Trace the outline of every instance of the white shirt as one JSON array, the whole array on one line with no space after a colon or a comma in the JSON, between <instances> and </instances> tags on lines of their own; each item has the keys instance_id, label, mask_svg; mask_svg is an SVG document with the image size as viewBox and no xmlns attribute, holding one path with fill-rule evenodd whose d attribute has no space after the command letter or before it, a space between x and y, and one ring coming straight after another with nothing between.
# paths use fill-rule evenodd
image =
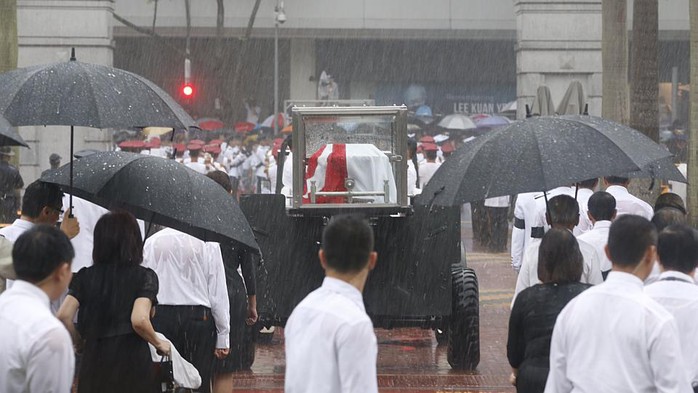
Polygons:
<instances>
[{"instance_id":1,"label":"white shirt","mask_svg":"<svg viewBox=\"0 0 698 393\"><path fill-rule=\"evenodd\" d=\"M412 160L408 158L407 163L407 192L410 197L416 194L416 190L418 189L417 184L417 172L414 164Z\"/></svg>"},{"instance_id":2,"label":"white shirt","mask_svg":"<svg viewBox=\"0 0 698 393\"><path fill-rule=\"evenodd\" d=\"M419 178L422 190L435 173L440 167L441 163L434 162L430 162L426 161L428 162L419 163Z\"/></svg>"},{"instance_id":3,"label":"white shirt","mask_svg":"<svg viewBox=\"0 0 698 393\"><path fill-rule=\"evenodd\" d=\"M4 237L13 243L25 232L33 227L35 224L26 220L19 218L14 221L11 225L4 228L0 229L0 235ZM13 286L14 280L6 279L6 288L8 289ZM57 312L57 308L55 304L53 306Z\"/></svg>"},{"instance_id":4,"label":"white shirt","mask_svg":"<svg viewBox=\"0 0 698 393\"><path fill-rule=\"evenodd\" d=\"M586 188L578 188L577 193L577 197L576 199L578 203L580 211L579 219L579 223L573 230L574 235L578 236L591 230L593 225L591 221L588 216L588 201L593 194L593 190ZM574 196L573 192L572 196Z\"/></svg>"},{"instance_id":5,"label":"white shirt","mask_svg":"<svg viewBox=\"0 0 698 393\"><path fill-rule=\"evenodd\" d=\"M595 248L600 261L600 270L603 272L611 270L612 266L611 262L606 255L605 250L608 240L608 236L611 224L611 221L603 220L595 222L591 230L576 237L580 240L586 242Z\"/></svg>"},{"instance_id":6,"label":"white shirt","mask_svg":"<svg viewBox=\"0 0 698 393\"><path fill-rule=\"evenodd\" d=\"M288 320L285 329L286 362L285 393L318 392L367 393L378 392L376 371L377 351L377 342L371 321L366 314L361 293L353 286L345 282L334 278L326 277L321 287L311 293L296 306Z\"/></svg>"},{"instance_id":7,"label":"white shirt","mask_svg":"<svg viewBox=\"0 0 698 393\"><path fill-rule=\"evenodd\" d=\"M49 297L39 288L27 282L19 280L14 283L12 288L0 295L0 377L0 392L39 392L43 393L56 392L70 393L73 381L75 361L72 342L67 330L51 312L49 304Z\"/></svg>"},{"instance_id":8,"label":"white shirt","mask_svg":"<svg viewBox=\"0 0 698 393\"><path fill-rule=\"evenodd\" d=\"M627 188L617 185L611 185L605 190L615 198L616 202L617 217L626 214L632 214L641 216L649 220L652 219L654 212L652 207L644 201L634 196L628 192Z\"/></svg>"},{"instance_id":9,"label":"white shirt","mask_svg":"<svg viewBox=\"0 0 698 393\"><path fill-rule=\"evenodd\" d=\"M577 392L582 393L657 393L671 392L692 393L691 386L688 382L683 364L676 324L670 313L643 293L643 283L637 276L612 270L604 283L588 289L569 302L558 317L553 331L550 354L550 372L547 380L545 393Z\"/></svg>"},{"instance_id":10,"label":"white shirt","mask_svg":"<svg viewBox=\"0 0 698 393\"><path fill-rule=\"evenodd\" d=\"M523 255L529 244L531 239L531 228L534 223L534 219L536 211L536 201L534 198L537 193L522 193L517 196L514 212L515 219L522 220L524 228L519 228L515 225L512 229L511 252L511 262L512 266L516 271L520 270Z\"/></svg>"},{"instance_id":11,"label":"white shirt","mask_svg":"<svg viewBox=\"0 0 698 393\"><path fill-rule=\"evenodd\" d=\"M525 289L541 282L538 277L538 257L541 239L532 239L530 244L523 257L521 269L518 275L514 296L511 305L513 305L517 295ZM603 277L601 273L599 258L594 247L583 241L578 240L579 248L583 258L584 267L580 282L595 285L603 282Z\"/></svg>"},{"instance_id":12,"label":"white shirt","mask_svg":"<svg viewBox=\"0 0 698 393\"><path fill-rule=\"evenodd\" d=\"M77 218L80 225L80 232L71 241L75 251L75 257L71 265L72 272L78 272L81 268L92 266L93 262L92 257L94 238L94 228L100 217L110 211L86 200L73 196L74 216ZM63 206L66 211L69 205L69 195L65 194L63 200Z\"/></svg>"},{"instance_id":13,"label":"white shirt","mask_svg":"<svg viewBox=\"0 0 698 393\"><path fill-rule=\"evenodd\" d=\"M207 173L207 169L205 164L201 162L193 162L189 161L191 162L185 163L186 166L195 171L202 174L206 174Z\"/></svg>"},{"instance_id":14,"label":"white shirt","mask_svg":"<svg viewBox=\"0 0 698 393\"><path fill-rule=\"evenodd\" d=\"M151 268L157 273L159 281L158 302L164 305L197 305L211 308L218 335L216 348L229 348L230 319L229 302L222 257L218 243L204 242L194 237L170 228L166 228L149 237L144 244L143 256L144 256L143 266Z\"/></svg>"},{"instance_id":15,"label":"white shirt","mask_svg":"<svg viewBox=\"0 0 698 393\"><path fill-rule=\"evenodd\" d=\"M644 292L662 306L674 316L678 329L683 358L690 379L693 386L698 386L698 324L695 319L698 314L698 287L691 276L675 271L665 271L659 277L659 281L644 287Z\"/></svg>"},{"instance_id":16,"label":"white shirt","mask_svg":"<svg viewBox=\"0 0 698 393\"><path fill-rule=\"evenodd\" d=\"M21 219L16 219L11 225L4 228L0 229L0 234L9 240L14 243L19 237L22 234L26 231L32 228L35 224L31 222Z\"/></svg>"}]
</instances>

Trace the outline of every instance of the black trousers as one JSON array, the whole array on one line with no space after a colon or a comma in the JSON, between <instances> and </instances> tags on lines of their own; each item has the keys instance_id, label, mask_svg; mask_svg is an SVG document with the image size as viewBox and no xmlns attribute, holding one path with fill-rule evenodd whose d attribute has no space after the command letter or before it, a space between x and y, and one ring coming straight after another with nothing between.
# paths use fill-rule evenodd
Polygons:
<instances>
[{"instance_id":1,"label":"black trousers","mask_svg":"<svg viewBox=\"0 0 698 393\"><path fill-rule=\"evenodd\" d=\"M203 383L197 392L210 393L210 383L216 343L216 327L210 309L203 306L178 306L158 305L152 323L156 331L165 335L174 345L178 352L198 370Z\"/></svg>"}]
</instances>

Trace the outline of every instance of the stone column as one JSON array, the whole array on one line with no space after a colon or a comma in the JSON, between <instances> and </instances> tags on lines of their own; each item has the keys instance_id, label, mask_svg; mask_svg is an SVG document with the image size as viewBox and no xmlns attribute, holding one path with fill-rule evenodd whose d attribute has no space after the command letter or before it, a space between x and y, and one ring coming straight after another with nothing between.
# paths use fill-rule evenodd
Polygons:
<instances>
[{"instance_id":1,"label":"stone column","mask_svg":"<svg viewBox=\"0 0 698 393\"><path fill-rule=\"evenodd\" d=\"M525 117L525 104L531 106L539 86L545 85L550 88L554 106L558 106L570 82L578 80L582 83L591 115L601 116L602 80L602 55L601 48L602 27L601 0L578 0L574 1L552 0L513 0L517 24L517 42L516 47L517 69L517 118L521 119Z\"/></svg>"},{"instance_id":2,"label":"stone column","mask_svg":"<svg viewBox=\"0 0 698 393\"><path fill-rule=\"evenodd\" d=\"M114 3L110 0L18 0L18 40L19 46L18 67L56 62L69 61L71 47L76 48L76 57L80 61L108 65L113 65L113 37L112 32ZM42 171L49 168L49 157L51 153L57 153L62 157L61 164L67 163L70 158L70 131L68 126L36 127L19 127L20 133L29 144L30 149L20 148L20 171L26 185L40 177ZM112 130L103 130L78 127L75 131L75 152L87 148L107 150L111 147Z\"/></svg>"},{"instance_id":3,"label":"stone column","mask_svg":"<svg viewBox=\"0 0 698 393\"><path fill-rule=\"evenodd\" d=\"M310 39L292 38L290 48L290 97L294 100L315 100L317 93L317 77L315 67L316 64L315 39Z\"/></svg>"}]
</instances>

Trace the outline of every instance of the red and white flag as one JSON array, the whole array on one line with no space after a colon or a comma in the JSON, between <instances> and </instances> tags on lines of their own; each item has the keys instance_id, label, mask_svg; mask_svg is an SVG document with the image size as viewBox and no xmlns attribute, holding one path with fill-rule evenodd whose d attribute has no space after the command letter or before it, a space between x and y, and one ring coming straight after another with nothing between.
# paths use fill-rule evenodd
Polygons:
<instances>
[{"instance_id":1,"label":"red and white flag","mask_svg":"<svg viewBox=\"0 0 698 393\"><path fill-rule=\"evenodd\" d=\"M304 193L304 203L310 203L310 195L311 181L314 181L318 192L346 192L345 179L349 178L353 179L355 184L353 191L371 191L382 192L384 188L384 181L387 180L389 184L389 203L396 203L397 199L395 180L391 165L387 156L372 144L327 144L314 153L310 158L308 163ZM345 197L337 196L317 196L316 203L345 203ZM383 195L372 197L375 203L386 203Z\"/></svg>"}]
</instances>

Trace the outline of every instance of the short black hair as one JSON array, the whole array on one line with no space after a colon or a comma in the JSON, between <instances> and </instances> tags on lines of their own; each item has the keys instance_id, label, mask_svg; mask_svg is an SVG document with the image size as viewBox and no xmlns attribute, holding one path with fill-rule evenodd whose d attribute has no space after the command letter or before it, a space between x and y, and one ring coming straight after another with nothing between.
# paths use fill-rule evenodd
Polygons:
<instances>
[{"instance_id":1,"label":"short black hair","mask_svg":"<svg viewBox=\"0 0 698 393\"><path fill-rule=\"evenodd\" d=\"M426 153L425 154L426 158L432 160L436 159L437 155L437 151L433 150L428 150L424 152Z\"/></svg>"},{"instance_id":2,"label":"short black hair","mask_svg":"<svg viewBox=\"0 0 698 393\"><path fill-rule=\"evenodd\" d=\"M694 229L686 225L679 224L675 224L667 227L659 233L657 250L659 255L660 264L667 269L678 271L687 274L694 271L698 265L698 232Z\"/></svg>"},{"instance_id":3,"label":"short black hair","mask_svg":"<svg viewBox=\"0 0 698 393\"><path fill-rule=\"evenodd\" d=\"M607 176L603 178L608 184L615 185L621 185L625 184L629 182L629 178L628 177L614 176Z\"/></svg>"},{"instance_id":4,"label":"short black hair","mask_svg":"<svg viewBox=\"0 0 698 393\"><path fill-rule=\"evenodd\" d=\"M75 254L73 247L68 237L60 230L54 226L43 224L39 224L21 234L14 244L12 252L13 265L17 278L32 283L38 283L45 279L64 263L71 264Z\"/></svg>"},{"instance_id":5,"label":"short black hair","mask_svg":"<svg viewBox=\"0 0 698 393\"><path fill-rule=\"evenodd\" d=\"M215 170L206 174L206 176L214 181L224 188L229 194L232 190L232 184L229 176L225 172L217 170Z\"/></svg>"},{"instance_id":6,"label":"short black hair","mask_svg":"<svg viewBox=\"0 0 698 393\"><path fill-rule=\"evenodd\" d=\"M657 245L657 232L653 224L643 217L629 214L617 218L612 224L609 231L608 246L611 262L615 265L626 267L633 267L638 265L641 261L648 247Z\"/></svg>"},{"instance_id":7,"label":"short black hair","mask_svg":"<svg viewBox=\"0 0 698 393\"><path fill-rule=\"evenodd\" d=\"M577 240L569 230L563 229L551 228L543 237L539 249L538 258L539 260L537 274L542 283L562 283L579 282L583 272L583 258Z\"/></svg>"},{"instance_id":8,"label":"short black hair","mask_svg":"<svg viewBox=\"0 0 698 393\"><path fill-rule=\"evenodd\" d=\"M141 232L135 217L131 214L125 211L115 211L103 215L97 222L94 229L94 243L92 257L95 265L102 264L141 265L143 258L143 244Z\"/></svg>"},{"instance_id":9,"label":"short black hair","mask_svg":"<svg viewBox=\"0 0 698 393\"><path fill-rule=\"evenodd\" d=\"M603 191L597 191L588 199L588 210L592 217L597 221L605 220L609 221L612 220L613 216L616 211L616 200L610 193Z\"/></svg>"},{"instance_id":10,"label":"short black hair","mask_svg":"<svg viewBox=\"0 0 698 393\"><path fill-rule=\"evenodd\" d=\"M573 197L563 194L562 195L558 195L550 199L547 204L547 212L546 212L551 224L570 225L575 225L578 223L579 215L579 206L577 201Z\"/></svg>"},{"instance_id":11,"label":"short black hair","mask_svg":"<svg viewBox=\"0 0 698 393\"><path fill-rule=\"evenodd\" d=\"M656 211L651 220L657 231L660 232L665 228L673 224L685 224L687 221L686 215L678 209L671 207L665 207Z\"/></svg>"},{"instance_id":12,"label":"short black hair","mask_svg":"<svg viewBox=\"0 0 698 393\"><path fill-rule=\"evenodd\" d=\"M362 270L366 265L374 246L374 239L373 230L365 219L358 215L346 214L342 215L334 216L324 230L322 236L322 246L328 266L341 273L353 273Z\"/></svg>"},{"instance_id":13,"label":"short black hair","mask_svg":"<svg viewBox=\"0 0 698 393\"><path fill-rule=\"evenodd\" d=\"M35 181L26 188L22 201L22 215L32 218L38 218L43 208L48 206L61 211L63 194L58 185L54 184L46 183L39 181Z\"/></svg>"},{"instance_id":14,"label":"short black hair","mask_svg":"<svg viewBox=\"0 0 698 393\"><path fill-rule=\"evenodd\" d=\"M654 207L655 212L663 208L668 207L677 209L681 211L684 215L687 214L684 202L682 198L678 195L674 193L663 193L656 199Z\"/></svg>"},{"instance_id":15,"label":"short black hair","mask_svg":"<svg viewBox=\"0 0 698 393\"><path fill-rule=\"evenodd\" d=\"M589 179L581 181L577 183L580 188L583 188L592 189L596 187L598 183L598 178L591 178L593 179Z\"/></svg>"}]
</instances>

